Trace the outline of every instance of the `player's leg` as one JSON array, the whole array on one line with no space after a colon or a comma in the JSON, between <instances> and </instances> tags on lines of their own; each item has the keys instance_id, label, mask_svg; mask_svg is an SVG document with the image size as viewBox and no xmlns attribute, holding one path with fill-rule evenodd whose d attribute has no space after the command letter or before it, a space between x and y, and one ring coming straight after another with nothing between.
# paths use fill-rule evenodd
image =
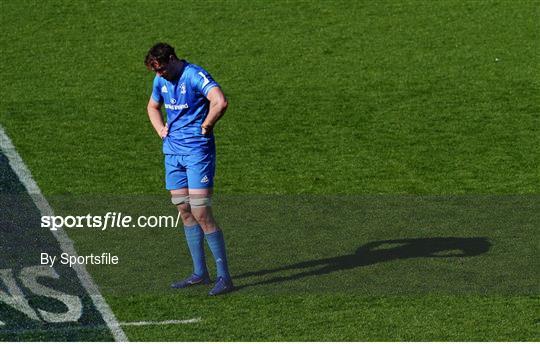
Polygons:
<instances>
[{"instance_id":1,"label":"player's leg","mask_svg":"<svg viewBox=\"0 0 540 344\"><path fill-rule=\"evenodd\" d=\"M187 176L185 168L181 163L181 157L177 156L166 156L165 166L166 174L166 187L170 190L172 203L177 207L183 222L185 236L192 259L193 263L193 272L192 276L178 282L174 282L171 286L174 288L184 288L192 285L201 284L207 284L210 282L205 259L204 246L204 234L200 226L195 219L191 212L190 202L187 184Z\"/></svg>"},{"instance_id":2,"label":"player's leg","mask_svg":"<svg viewBox=\"0 0 540 344\"><path fill-rule=\"evenodd\" d=\"M216 222L212 212L211 201L213 186L213 180L215 168L215 154L202 154L190 156L186 165L189 189L189 193L191 209L192 214L203 230L205 234L206 240L214 257L216 264L218 278L215 286L210 293L210 295L216 295L228 292L234 289L229 271L224 237L223 232Z\"/></svg>"},{"instance_id":3,"label":"player's leg","mask_svg":"<svg viewBox=\"0 0 540 344\"><path fill-rule=\"evenodd\" d=\"M194 218L200 225L205 234L211 233L219 230L218 224L217 224L213 214L211 206L212 188L205 188L203 189L189 189L189 194L190 200L193 200L193 205L190 204L190 208L191 214Z\"/></svg>"},{"instance_id":4,"label":"player's leg","mask_svg":"<svg viewBox=\"0 0 540 344\"><path fill-rule=\"evenodd\" d=\"M170 190L171 194L171 201L177 208L180 214L182 221L184 225L189 227L194 226L198 224L191 212L191 207L189 201L189 195L188 188L183 188L179 189Z\"/></svg>"},{"instance_id":5,"label":"player's leg","mask_svg":"<svg viewBox=\"0 0 540 344\"><path fill-rule=\"evenodd\" d=\"M216 222L213 215L211 205L211 199L212 189L190 189L189 191L192 202L192 213L203 229L206 240L215 259L217 274L217 281L215 287L210 291L210 295L217 295L229 292L233 289L233 285L229 270L224 237L223 232Z\"/></svg>"}]
</instances>

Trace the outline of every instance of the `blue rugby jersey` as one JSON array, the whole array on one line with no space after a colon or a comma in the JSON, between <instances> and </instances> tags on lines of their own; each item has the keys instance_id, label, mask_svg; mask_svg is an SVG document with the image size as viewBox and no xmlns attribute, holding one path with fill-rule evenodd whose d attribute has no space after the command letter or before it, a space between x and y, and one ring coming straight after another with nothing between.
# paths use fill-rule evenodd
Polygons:
<instances>
[{"instance_id":1,"label":"blue rugby jersey","mask_svg":"<svg viewBox=\"0 0 540 344\"><path fill-rule=\"evenodd\" d=\"M220 86L208 72L198 65L191 64L184 60L184 65L178 80L170 81L156 75L153 84L152 98L159 103L163 103L167 113L168 135L163 141L163 154L169 154L182 155L200 152L210 152L214 150L214 138L213 134L207 136L201 135L201 126L209 111L209 101L205 98L211 89Z\"/></svg>"}]
</instances>

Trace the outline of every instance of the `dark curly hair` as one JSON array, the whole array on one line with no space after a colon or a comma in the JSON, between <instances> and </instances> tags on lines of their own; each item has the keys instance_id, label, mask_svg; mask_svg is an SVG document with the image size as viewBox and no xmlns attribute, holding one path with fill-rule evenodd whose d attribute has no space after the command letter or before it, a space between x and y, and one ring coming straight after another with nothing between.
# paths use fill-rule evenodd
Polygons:
<instances>
[{"instance_id":1,"label":"dark curly hair","mask_svg":"<svg viewBox=\"0 0 540 344\"><path fill-rule=\"evenodd\" d=\"M148 69L152 69L156 63L162 65L167 63L171 60L171 56L178 60L174 48L170 45L166 43L160 42L151 47L146 56L144 63Z\"/></svg>"}]
</instances>

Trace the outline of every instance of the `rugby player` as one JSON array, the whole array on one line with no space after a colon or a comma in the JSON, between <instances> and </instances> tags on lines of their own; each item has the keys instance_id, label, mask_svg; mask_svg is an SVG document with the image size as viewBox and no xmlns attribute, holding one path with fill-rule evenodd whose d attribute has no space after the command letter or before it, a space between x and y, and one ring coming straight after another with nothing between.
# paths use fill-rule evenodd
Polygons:
<instances>
[{"instance_id":1,"label":"rugby player","mask_svg":"<svg viewBox=\"0 0 540 344\"><path fill-rule=\"evenodd\" d=\"M205 237L215 260L217 271L217 281L208 295L220 295L234 290L233 283L229 272L223 232L216 222L212 213L211 202L215 170L216 154L213 127L226 111L228 103L219 85L206 70L199 66L178 58L173 47L165 43L157 43L147 53L145 60L146 67L155 73L152 93L147 106L148 116L155 131L162 138L166 179L166 189L170 191L172 203L177 206L182 218L186 240L193 260L193 274L187 278L172 284L171 288L180 288L211 283L205 259L204 242ZM168 122L164 123L161 111L163 105L166 110Z\"/></svg>"}]
</instances>

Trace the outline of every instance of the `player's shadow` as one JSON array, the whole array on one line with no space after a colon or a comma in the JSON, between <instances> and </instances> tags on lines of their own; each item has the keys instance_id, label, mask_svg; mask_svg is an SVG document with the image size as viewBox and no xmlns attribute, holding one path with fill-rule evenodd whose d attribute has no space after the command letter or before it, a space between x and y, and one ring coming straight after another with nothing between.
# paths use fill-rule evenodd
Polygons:
<instances>
[{"instance_id":1,"label":"player's shadow","mask_svg":"<svg viewBox=\"0 0 540 344\"><path fill-rule=\"evenodd\" d=\"M274 277L243 285L239 284L237 289L261 285L295 280L311 276L329 274L337 271L346 270L393 260L413 258L433 258L470 257L479 255L488 252L491 246L489 239L482 237L465 238L455 237L440 237L436 238L419 238L376 241L360 246L353 254L321 259L310 260L273 269L267 269L240 274L232 277L239 279L256 276L261 277L275 273L291 270L305 270L288 276Z\"/></svg>"}]
</instances>

